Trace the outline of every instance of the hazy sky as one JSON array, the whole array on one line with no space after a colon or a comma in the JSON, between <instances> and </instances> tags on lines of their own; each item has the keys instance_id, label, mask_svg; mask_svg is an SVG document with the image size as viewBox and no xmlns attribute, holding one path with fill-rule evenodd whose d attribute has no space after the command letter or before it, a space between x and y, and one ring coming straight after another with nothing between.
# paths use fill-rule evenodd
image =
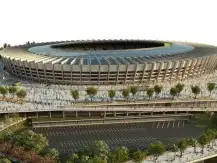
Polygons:
<instances>
[{"instance_id":1,"label":"hazy sky","mask_svg":"<svg viewBox=\"0 0 217 163\"><path fill-rule=\"evenodd\" d=\"M106 39L144 39L173 40L204 43L217 45L217 0L130 0L132 1L124 0L44 0L1 0L1 4L0 13L1 17L0 22L0 46L5 42L12 44L22 44L29 40L38 42L47 41L67 40Z\"/></svg>"}]
</instances>

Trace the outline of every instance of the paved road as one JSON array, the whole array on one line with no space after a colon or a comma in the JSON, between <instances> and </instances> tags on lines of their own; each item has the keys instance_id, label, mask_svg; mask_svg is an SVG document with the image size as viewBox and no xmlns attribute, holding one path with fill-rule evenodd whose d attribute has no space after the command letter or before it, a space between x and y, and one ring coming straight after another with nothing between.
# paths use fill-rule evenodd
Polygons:
<instances>
[{"instance_id":1,"label":"paved road","mask_svg":"<svg viewBox=\"0 0 217 163\"><path fill-rule=\"evenodd\" d=\"M52 147L59 149L61 154L69 154L78 150L82 150L87 146L97 140L104 140L108 144L111 149L114 149L115 147L124 145L130 148L139 149L146 148L149 143L157 141L161 141L165 143L175 143L180 139L184 137L188 138L193 137L198 137L202 131L202 129L196 127L188 122L184 121L176 121L172 122L160 122L144 123L122 124L97 125L77 126L67 127L45 128L37 128L33 130L39 133L42 133L48 137L51 148Z\"/></svg>"}]
</instances>

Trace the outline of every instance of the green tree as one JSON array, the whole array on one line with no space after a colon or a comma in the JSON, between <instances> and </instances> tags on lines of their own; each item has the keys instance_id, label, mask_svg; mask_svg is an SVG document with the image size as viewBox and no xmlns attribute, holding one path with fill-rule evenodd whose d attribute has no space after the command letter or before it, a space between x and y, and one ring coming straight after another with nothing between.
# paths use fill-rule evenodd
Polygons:
<instances>
[{"instance_id":1,"label":"green tree","mask_svg":"<svg viewBox=\"0 0 217 163\"><path fill-rule=\"evenodd\" d=\"M89 158L88 163L107 163L107 160L104 158L98 156L94 156L94 157Z\"/></svg>"},{"instance_id":2,"label":"green tree","mask_svg":"<svg viewBox=\"0 0 217 163\"><path fill-rule=\"evenodd\" d=\"M177 92L178 94L177 89L178 88L172 87L170 90L170 94L172 97L172 99L176 98L174 97L177 96Z\"/></svg>"},{"instance_id":3,"label":"green tree","mask_svg":"<svg viewBox=\"0 0 217 163\"><path fill-rule=\"evenodd\" d=\"M79 91L77 90L71 90L71 94L76 104L77 100L78 98L79 100Z\"/></svg>"},{"instance_id":4,"label":"green tree","mask_svg":"<svg viewBox=\"0 0 217 163\"><path fill-rule=\"evenodd\" d=\"M66 163L77 163L79 159L79 155L75 153L74 153L67 159Z\"/></svg>"},{"instance_id":5,"label":"green tree","mask_svg":"<svg viewBox=\"0 0 217 163\"><path fill-rule=\"evenodd\" d=\"M131 86L130 89L131 94L133 95L133 99L135 100L135 96L138 91L138 87L136 86Z\"/></svg>"},{"instance_id":6,"label":"green tree","mask_svg":"<svg viewBox=\"0 0 217 163\"><path fill-rule=\"evenodd\" d=\"M127 101L129 97L130 89L128 88L124 89L122 91L122 96L124 97L125 101Z\"/></svg>"},{"instance_id":7,"label":"green tree","mask_svg":"<svg viewBox=\"0 0 217 163\"><path fill-rule=\"evenodd\" d=\"M107 144L103 141L96 141L96 142L90 145L88 151L90 154L90 155L97 156L101 157L106 158L108 153L109 153L109 148Z\"/></svg>"},{"instance_id":8,"label":"green tree","mask_svg":"<svg viewBox=\"0 0 217 163\"><path fill-rule=\"evenodd\" d=\"M48 145L48 141L46 137L41 134L38 134L34 132L31 130L25 130L25 131L18 133L14 133L10 132L4 135L2 139L5 141L10 143L14 145L23 147L27 150L31 150L36 152L37 153L38 153L44 150Z\"/></svg>"},{"instance_id":9,"label":"green tree","mask_svg":"<svg viewBox=\"0 0 217 163\"><path fill-rule=\"evenodd\" d=\"M91 98L91 102L93 102L93 98L97 93L97 89L93 87L88 87L86 90L87 95Z\"/></svg>"},{"instance_id":10,"label":"green tree","mask_svg":"<svg viewBox=\"0 0 217 163\"><path fill-rule=\"evenodd\" d=\"M196 139L192 138L188 140L188 144L194 148L194 153L196 153L197 141Z\"/></svg>"},{"instance_id":11,"label":"green tree","mask_svg":"<svg viewBox=\"0 0 217 163\"><path fill-rule=\"evenodd\" d=\"M174 160L176 156L176 152L178 152L178 148L176 144L169 144L168 146L167 144L166 150L169 151L174 152Z\"/></svg>"},{"instance_id":12,"label":"green tree","mask_svg":"<svg viewBox=\"0 0 217 163\"><path fill-rule=\"evenodd\" d=\"M23 100L27 95L27 94L26 90L22 89L20 90L16 93L17 97Z\"/></svg>"},{"instance_id":13,"label":"green tree","mask_svg":"<svg viewBox=\"0 0 217 163\"><path fill-rule=\"evenodd\" d=\"M191 86L191 90L194 95L195 100L198 94L199 94L201 90L199 86Z\"/></svg>"},{"instance_id":14,"label":"green tree","mask_svg":"<svg viewBox=\"0 0 217 163\"><path fill-rule=\"evenodd\" d=\"M149 101L152 96L153 96L154 90L153 88L148 88L146 94L147 92L147 94L149 98Z\"/></svg>"},{"instance_id":15,"label":"green tree","mask_svg":"<svg viewBox=\"0 0 217 163\"><path fill-rule=\"evenodd\" d=\"M123 162L128 161L129 157L129 152L128 148L124 147L119 147L117 148L113 151L109 153L109 162L115 163L119 163Z\"/></svg>"},{"instance_id":16,"label":"green tree","mask_svg":"<svg viewBox=\"0 0 217 163\"><path fill-rule=\"evenodd\" d=\"M12 94L13 98L14 96L18 89L16 89L18 88L14 86L10 86L8 89L9 93Z\"/></svg>"},{"instance_id":17,"label":"green tree","mask_svg":"<svg viewBox=\"0 0 217 163\"><path fill-rule=\"evenodd\" d=\"M201 147L201 152L203 155L204 151L204 146L208 144L209 143L209 139L205 133L204 133L197 139L199 140L197 140L199 144Z\"/></svg>"},{"instance_id":18,"label":"green tree","mask_svg":"<svg viewBox=\"0 0 217 163\"><path fill-rule=\"evenodd\" d=\"M59 158L60 153L59 152L57 149L53 148L48 148L46 151L45 156L47 156L55 160L58 160Z\"/></svg>"},{"instance_id":19,"label":"green tree","mask_svg":"<svg viewBox=\"0 0 217 163\"><path fill-rule=\"evenodd\" d=\"M188 145L187 141L184 139L182 140L180 140L177 144L178 149L179 147L180 153L180 159L182 156L184 151L187 149Z\"/></svg>"},{"instance_id":20,"label":"green tree","mask_svg":"<svg viewBox=\"0 0 217 163\"><path fill-rule=\"evenodd\" d=\"M81 155L79 158L79 159L78 163L90 163L88 162L90 158L90 157L86 155Z\"/></svg>"},{"instance_id":21,"label":"green tree","mask_svg":"<svg viewBox=\"0 0 217 163\"><path fill-rule=\"evenodd\" d=\"M156 97L159 96L159 95L161 92L163 88L162 86L156 85L154 87L154 91L156 95Z\"/></svg>"},{"instance_id":22,"label":"green tree","mask_svg":"<svg viewBox=\"0 0 217 163\"><path fill-rule=\"evenodd\" d=\"M209 129L204 132L207 136L209 144L210 143L212 143L212 148L214 144L213 140L216 138L217 133L216 135L216 130L212 129Z\"/></svg>"},{"instance_id":23,"label":"green tree","mask_svg":"<svg viewBox=\"0 0 217 163\"><path fill-rule=\"evenodd\" d=\"M147 154L146 152L140 150L136 150L138 151L134 152L132 156L134 162L135 161L136 163L140 163L146 158Z\"/></svg>"},{"instance_id":24,"label":"green tree","mask_svg":"<svg viewBox=\"0 0 217 163\"><path fill-rule=\"evenodd\" d=\"M3 46L3 48L7 48L8 44L6 43L4 43Z\"/></svg>"},{"instance_id":25,"label":"green tree","mask_svg":"<svg viewBox=\"0 0 217 163\"><path fill-rule=\"evenodd\" d=\"M179 97L181 92L182 92L184 88L184 84L178 83L175 87L177 91L177 96Z\"/></svg>"},{"instance_id":26,"label":"green tree","mask_svg":"<svg viewBox=\"0 0 217 163\"><path fill-rule=\"evenodd\" d=\"M208 83L207 86L208 91L210 92L210 97L212 92L216 87L216 84L214 83Z\"/></svg>"},{"instance_id":27,"label":"green tree","mask_svg":"<svg viewBox=\"0 0 217 163\"><path fill-rule=\"evenodd\" d=\"M41 152L44 148L48 146L48 139L44 136L42 134L38 134L34 132L31 130L26 130L22 132L17 136L18 141L20 146L22 146L26 149L28 150L32 150L38 153L39 152Z\"/></svg>"},{"instance_id":28,"label":"green tree","mask_svg":"<svg viewBox=\"0 0 217 163\"><path fill-rule=\"evenodd\" d=\"M2 94L3 98L5 98L7 93L8 93L8 89L6 87L0 86L0 93Z\"/></svg>"},{"instance_id":29,"label":"green tree","mask_svg":"<svg viewBox=\"0 0 217 163\"><path fill-rule=\"evenodd\" d=\"M116 94L115 90L108 90L108 95L111 100L111 102L112 102L114 98L116 95Z\"/></svg>"},{"instance_id":30,"label":"green tree","mask_svg":"<svg viewBox=\"0 0 217 163\"><path fill-rule=\"evenodd\" d=\"M0 158L0 163L11 163L11 161L9 159L5 158Z\"/></svg>"},{"instance_id":31,"label":"green tree","mask_svg":"<svg viewBox=\"0 0 217 163\"><path fill-rule=\"evenodd\" d=\"M156 142L158 143L153 143L149 144L148 149L149 154L153 155L154 157L154 162L156 162L159 156L163 154L166 150L166 148L164 144L160 142Z\"/></svg>"}]
</instances>

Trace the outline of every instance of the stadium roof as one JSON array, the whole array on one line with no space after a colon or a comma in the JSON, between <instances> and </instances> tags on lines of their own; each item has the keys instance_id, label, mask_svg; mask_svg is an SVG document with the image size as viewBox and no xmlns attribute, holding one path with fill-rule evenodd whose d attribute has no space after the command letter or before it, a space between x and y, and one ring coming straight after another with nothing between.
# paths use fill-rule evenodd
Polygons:
<instances>
[{"instance_id":1,"label":"stadium roof","mask_svg":"<svg viewBox=\"0 0 217 163\"><path fill-rule=\"evenodd\" d=\"M12 47L5 51L4 55L9 57L13 59L18 59L25 60L33 62L42 63L60 64L81 65L107 65L112 64L110 65L123 64L142 64L146 62L156 61L171 60L192 58L205 56L217 54L217 48L212 46L197 44L193 45L182 43L170 43L170 46L162 46L147 48L139 48L111 50L104 50L100 49L94 50L67 50L60 48L53 48L52 46L56 45L60 45L61 43L57 43L53 44L48 44L37 46L37 44L30 48L24 47L23 46L17 47ZM86 41L82 41L83 45L85 45ZM72 42L67 42L67 44L72 44ZM66 44L65 42L62 44Z\"/></svg>"}]
</instances>

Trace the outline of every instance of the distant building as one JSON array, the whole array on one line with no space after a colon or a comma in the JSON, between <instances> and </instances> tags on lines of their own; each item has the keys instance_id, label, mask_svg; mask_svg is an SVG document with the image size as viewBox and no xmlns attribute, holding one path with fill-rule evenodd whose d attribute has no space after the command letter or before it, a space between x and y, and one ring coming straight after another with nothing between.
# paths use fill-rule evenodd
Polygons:
<instances>
[{"instance_id":1,"label":"distant building","mask_svg":"<svg viewBox=\"0 0 217 163\"><path fill-rule=\"evenodd\" d=\"M139 84L148 84L157 82L174 81L180 81L213 72L217 65L217 47L206 45L172 42L137 40L98 40L96 41L71 41L47 43L38 43L12 47L8 47L6 50L1 52L3 62L5 70L11 74L20 78L24 78L31 80L47 83L69 84L78 85L94 85Z\"/></svg>"}]
</instances>

